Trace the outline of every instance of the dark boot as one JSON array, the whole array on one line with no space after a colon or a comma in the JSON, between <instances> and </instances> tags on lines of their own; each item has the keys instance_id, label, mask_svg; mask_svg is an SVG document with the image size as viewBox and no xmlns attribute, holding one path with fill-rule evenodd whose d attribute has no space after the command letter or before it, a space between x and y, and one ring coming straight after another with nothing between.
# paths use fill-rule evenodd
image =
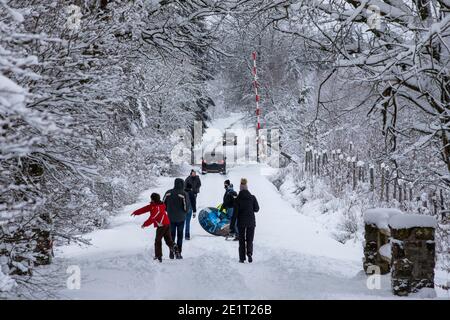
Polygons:
<instances>
[{"instance_id":1,"label":"dark boot","mask_svg":"<svg viewBox=\"0 0 450 320\"><path fill-rule=\"evenodd\" d=\"M176 259L183 259L183 258L180 251L177 251L175 255L176 257Z\"/></svg>"},{"instance_id":2,"label":"dark boot","mask_svg":"<svg viewBox=\"0 0 450 320\"><path fill-rule=\"evenodd\" d=\"M181 254L182 248L177 246L176 250L175 251L175 255L176 259L183 259L182 255Z\"/></svg>"},{"instance_id":3,"label":"dark boot","mask_svg":"<svg viewBox=\"0 0 450 320\"><path fill-rule=\"evenodd\" d=\"M172 248L170 250L169 258L172 259L176 258L175 257L175 255L178 250L178 248L176 244L174 244Z\"/></svg>"},{"instance_id":4,"label":"dark boot","mask_svg":"<svg viewBox=\"0 0 450 320\"><path fill-rule=\"evenodd\" d=\"M162 257L154 257L154 260L159 260L157 261L162 262Z\"/></svg>"},{"instance_id":5,"label":"dark boot","mask_svg":"<svg viewBox=\"0 0 450 320\"><path fill-rule=\"evenodd\" d=\"M252 255L248 255L248 262L251 263L253 262Z\"/></svg>"}]
</instances>

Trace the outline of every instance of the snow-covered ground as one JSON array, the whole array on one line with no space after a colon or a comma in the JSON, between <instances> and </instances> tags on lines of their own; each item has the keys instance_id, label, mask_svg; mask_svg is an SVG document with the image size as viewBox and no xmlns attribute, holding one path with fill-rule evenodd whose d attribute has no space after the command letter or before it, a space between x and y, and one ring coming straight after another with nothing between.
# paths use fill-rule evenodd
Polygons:
<instances>
[{"instance_id":1,"label":"snow-covered ground","mask_svg":"<svg viewBox=\"0 0 450 320\"><path fill-rule=\"evenodd\" d=\"M218 174L201 175L202 187L198 199L198 208L218 205L223 197L223 181L228 177L237 188L241 177L248 178L250 191L258 198L261 209L257 216L257 224L255 237L254 263L238 264L238 243L210 235L203 230L195 218L191 223L191 240L183 244L183 260L168 260L168 248L164 248L165 256L162 264L153 260L153 244L155 232L153 228L141 229L140 226L147 216L130 217L132 211L148 203L151 192L163 193L173 186L174 177L159 179L159 188L143 191L137 203L124 207L122 213L112 219L109 229L96 231L85 236L93 241L89 247L68 246L57 249L57 260L62 270L71 265L79 266L81 273L81 288L76 290L62 289L58 292L62 297L74 299L313 299L317 298L340 299L380 299L391 298L389 277L382 276L381 289L369 290L366 284L367 277L362 273L362 248L360 244L342 244L331 237L328 230L313 217L300 214L284 199L273 184L261 173L265 166L254 163L231 166L226 177ZM232 125L239 127L239 117L234 115L227 119L219 119L211 126L223 129ZM185 167L187 176L190 167Z\"/></svg>"}]
</instances>

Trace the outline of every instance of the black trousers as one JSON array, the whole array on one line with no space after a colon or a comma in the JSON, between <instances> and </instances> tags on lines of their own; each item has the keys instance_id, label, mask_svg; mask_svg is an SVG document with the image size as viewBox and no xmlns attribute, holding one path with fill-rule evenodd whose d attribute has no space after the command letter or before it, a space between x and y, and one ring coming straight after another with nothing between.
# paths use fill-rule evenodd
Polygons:
<instances>
[{"instance_id":1,"label":"black trousers","mask_svg":"<svg viewBox=\"0 0 450 320\"><path fill-rule=\"evenodd\" d=\"M169 225L165 225L167 226L162 226L157 228L156 230L155 245L155 257L158 258L162 257L162 240L163 238L165 242L170 249L173 248L173 244L174 244L171 236L170 227Z\"/></svg>"},{"instance_id":2,"label":"black trousers","mask_svg":"<svg viewBox=\"0 0 450 320\"><path fill-rule=\"evenodd\" d=\"M248 256L252 256L253 254L253 242L255 230L254 226L251 227L247 226L241 226L238 222L239 242L239 256L240 260L246 260L246 255Z\"/></svg>"}]
</instances>

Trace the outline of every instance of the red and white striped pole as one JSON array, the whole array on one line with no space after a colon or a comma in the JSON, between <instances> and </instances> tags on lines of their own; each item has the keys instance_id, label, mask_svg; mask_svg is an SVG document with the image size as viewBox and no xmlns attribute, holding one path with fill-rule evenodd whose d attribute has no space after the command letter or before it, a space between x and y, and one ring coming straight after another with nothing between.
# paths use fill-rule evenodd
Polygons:
<instances>
[{"instance_id":1,"label":"red and white striped pole","mask_svg":"<svg viewBox=\"0 0 450 320\"><path fill-rule=\"evenodd\" d=\"M258 93L258 89L259 83L258 85L257 70L256 61L257 55L255 51L253 53L252 51L253 67L252 71L253 75L253 85L255 93L256 108L256 112L257 124L256 131L257 141L256 139L257 147L257 160L259 163L259 131L261 128L260 119L261 111L259 105L260 97Z\"/></svg>"},{"instance_id":2,"label":"red and white striped pole","mask_svg":"<svg viewBox=\"0 0 450 320\"><path fill-rule=\"evenodd\" d=\"M256 52L252 52L253 65L253 69L252 71L254 78L253 83L255 94L256 107L257 125L257 129L258 131L261 127L260 122L260 111L259 104L260 98L258 94L258 85L259 87L257 75L256 56L257 58Z\"/></svg>"}]
</instances>

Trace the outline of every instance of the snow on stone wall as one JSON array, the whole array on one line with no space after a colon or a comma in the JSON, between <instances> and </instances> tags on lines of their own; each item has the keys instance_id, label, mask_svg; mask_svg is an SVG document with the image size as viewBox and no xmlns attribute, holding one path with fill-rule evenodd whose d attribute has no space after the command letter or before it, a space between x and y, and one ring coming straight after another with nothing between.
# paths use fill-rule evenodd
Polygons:
<instances>
[{"instance_id":1,"label":"snow on stone wall","mask_svg":"<svg viewBox=\"0 0 450 320\"><path fill-rule=\"evenodd\" d=\"M435 228L437 226L437 222L435 217L425 215L415 214L408 214L406 215L398 215L392 216L389 220L389 226L395 229L405 229L417 227L431 228Z\"/></svg>"},{"instance_id":2,"label":"snow on stone wall","mask_svg":"<svg viewBox=\"0 0 450 320\"><path fill-rule=\"evenodd\" d=\"M401 210L390 208L372 208L374 209L369 209L364 212L364 222L367 224L372 224L376 226L380 229L389 229L389 225L388 223L390 218L396 215L402 214Z\"/></svg>"}]
</instances>

